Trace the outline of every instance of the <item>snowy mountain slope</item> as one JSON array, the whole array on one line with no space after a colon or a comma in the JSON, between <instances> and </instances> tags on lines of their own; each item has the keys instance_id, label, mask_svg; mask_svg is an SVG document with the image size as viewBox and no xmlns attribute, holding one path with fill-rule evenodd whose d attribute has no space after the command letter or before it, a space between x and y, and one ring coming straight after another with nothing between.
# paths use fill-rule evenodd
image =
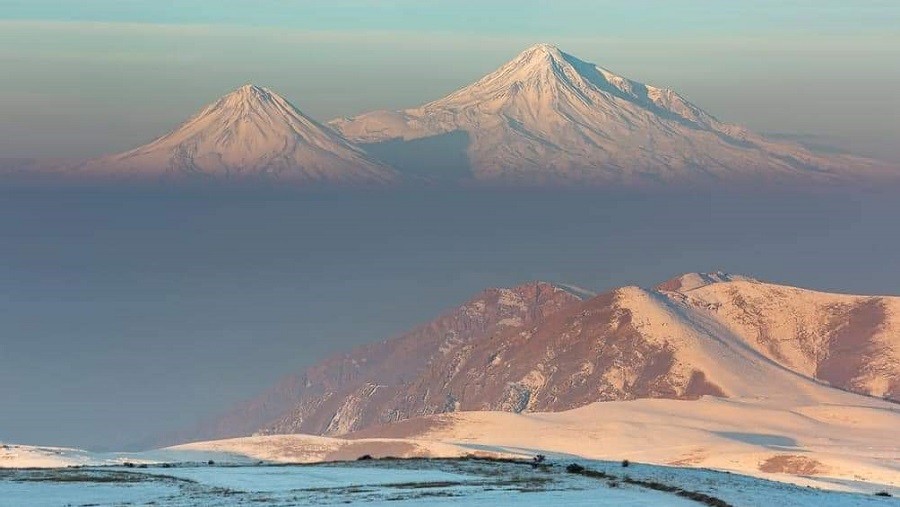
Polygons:
<instances>
[{"instance_id":1,"label":"snowy mountain slope","mask_svg":"<svg viewBox=\"0 0 900 507\"><path fill-rule=\"evenodd\" d=\"M785 286L763 283L743 277L698 286L682 283L678 291L685 296L685 304L705 313L759 352L789 369L847 390L900 401L900 297L861 296L825 293Z\"/></svg>"},{"instance_id":2,"label":"snowy mountain slope","mask_svg":"<svg viewBox=\"0 0 900 507\"><path fill-rule=\"evenodd\" d=\"M747 344L743 336L735 333L688 299L631 287L625 287L566 308L531 325L507 329L493 335L459 345L451 353L438 358L426 372L403 388L405 399L415 399L419 413L447 411L484 411L535 412L567 410L600 401L652 398L696 399L700 396L786 398L807 403L828 399L832 390L788 368ZM359 395L353 402L376 406L380 411L393 407ZM271 431L284 432L283 426L271 427Z\"/></svg>"},{"instance_id":3,"label":"snowy mountain slope","mask_svg":"<svg viewBox=\"0 0 900 507\"><path fill-rule=\"evenodd\" d=\"M331 125L356 143L374 143L397 139L410 140L440 136L462 131L469 135L468 157L475 180L531 184L554 183L641 184L715 182L851 181L868 178L900 178L900 171L865 158L812 152L800 145L768 139L735 125L724 124L671 90L638 83L563 52L550 44L537 44L477 82L434 102L402 111L378 111L354 117L332 120Z\"/></svg>"},{"instance_id":4,"label":"snowy mountain slope","mask_svg":"<svg viewBox=\"0 0 900 507\"><path fill-rule=\"evenodd\" d=\"M299 433L339 435L426 415L460 411L550 412L578 408L595 402L652 398L691 400L707 395L730 398L775 400L790 404L828 403L837 391L826 384L863 394L896 399L896 384L900 373L895 316L899 298L833 295L767 284L745 277L720 273L690 273L669 281L652 291L630 286L583 299L558 286L538 282L511 289L490 289L454 310L400 338L364 346L288 378L272 390L191 431L163 438L162 443L245 435ZM871 313L883 305L885 313Z\"/></svg>"},{"instance_id":5,"label":"snowy mountain slope","mask_svg":"<svg viewBox=\"0 0 900 507\"><path fill-rule=\"evenodd\" d=\"M272 91L252 85L246 85L214 102L174 131L148 144L126 152L93 160L74 168L75 174L139 178L200 176L269 178L302 182L339 183L387 183L396 179L396 172L376 161L337 133L307 117L285 99Z\"/></svg>"}]
</instances>

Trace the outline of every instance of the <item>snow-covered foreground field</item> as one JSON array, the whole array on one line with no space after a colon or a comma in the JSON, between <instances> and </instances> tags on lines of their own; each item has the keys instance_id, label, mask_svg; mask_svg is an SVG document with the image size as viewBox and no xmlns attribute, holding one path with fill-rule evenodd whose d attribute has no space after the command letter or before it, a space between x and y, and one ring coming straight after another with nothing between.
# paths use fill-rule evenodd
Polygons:
<instances>
[{"instance_id":1,"label":"snow-covered foreground field","mask_svg":"<svg viewBox=\"0 0 900 507\"><path fill-rule=\"evenodd\" d=\"M492 457L528 457L539 453L559 459L624 460L678 467L707 468L822 489L864 493L886 490L900 496L900 444L897 439L900 416L897 404L828 389L826 402L806 402L792 398L730 399L707 397L695 401L649 400L604 402L556 413L458 412L409 420L339 438L298 435L260 436L192 443L170 448L166 452L206 452L229 453L252 459L276 462L315 462L353 459L362 455L412 457L456 457L475 452Z\"/></svg>"},{"instance_id":2,"label":"snow-covered foreground field","mask_svg":"<svg viewBox=\"0 0 900 507\"><path fill-rule=\"evenodd\" d=\"M695 401L645 400L597 403L565 412L517 414L505 412L459 412L388 426L394 437L411 437L499 452L537 453L602 460L629 459L644 463L714 469L817 488L870 493L883 489L900 493L900 411L895 404L834 391L827 403L804 404L792 400L782 403L775 399L727 399L707 397Z\"/></svg>"},{"instance_id":3,"label":"snow-covered foreground field","mask_svg":"<svg viewBox=\"0 0 900 507\"><path fill-rule=\"evenodd\" d=\"M193 443L141 453L93 453L79 450L6 444L0 450L0 474L0 507L27 505L309 505L345 503L430 505L456 501L468 505L500 505L523 502L529 505L693 505L737 506L784 505L897 505L900 494L900 446L897 441L900 413L894 403L813 386L811 401L795 395L725 399L706 396L697 401L651 400L605 402L556 413L460 412L420 418L338 438L296 434L246 437ZM533 468L527 461L539 453L548 456L548 466ZM567 473L566 464L581 463L593 475ZM623 458L642 463L622 467ZM516 464L497 460L514 458L523 461ZM376 460L354 461L367 454Z\"/></svg>"},{"instance_id":4,"label":"snow-covered foreground field","mask_svg":"<svg viewBox=\"0 0 900 507\"><path fill-rule=\"evenodd\" d=\"M203 464L36 469L13 469L0 471L0 506L131 505L191 506L272 505L444 505L448 504L484 506L508 505L723 506L755 506L765 504L787 506L814 505L818 507L896 505L896 498L824 491L720 472L633 464L626 468L619 463L578 460L585 470L571 470L569 460L552 461L535 467L526 462L509 462L473 459L390 459L310 465L213 465Z\"/></svg>"},{"instance_id":5,"label":"snow-covered foreground field","mask_svg":"<svg viewBox=\"0 0 900 507\"><path fill-rule=\"evenodd\" d=\"M828 403L801 403L793 399L723 399L707 397L695 401L649 400L598 403L565 412L517 414L502 412L459 412L396 423L368 434L353 434L340 438L296 434L247 437L194 443L142 453L93 453L81 450L13 445L0 445L0 468L47 468L120 466L127 462L159 469L128 469L143 474L164 468L171 475L175 463L212 461L237 465L289 465L352 461L361 456L419 458L404 463L429 463L420 458L459 458L467 456L528 459L543 453L556 463L587 460L591 463L616 463L626 459L649 465L629 468L629 474L650 470L662 483L695 488L704 483L709 495L725 494L734 505L759 505L757 494L779 495L788 490L795 505L819 504L834 499L869 499L879 491L900 497L900 447L896 439L900 416L895 404L832 390ZM273 484L275 471L295 469L259 468L202 468L189 478L203 484L250 493ZM182 487L184 483L150 478L154 487ZM16 481L14 491L29 491L34 483ZM362 473L353 487L371 485ZM149 483L143 481L122 493L131 494ZM309 479L288 479L288 483L309 483ZM296 468L301 475L319 468ZM322 465L332 475L336 468ZM417 482L396 478L391 482ZM839 493L856 493L860 496L844 496ZM378 475L386 465L380 461ZM712 468L723 473L704 472Z\"/></svg>"}]
</instances>

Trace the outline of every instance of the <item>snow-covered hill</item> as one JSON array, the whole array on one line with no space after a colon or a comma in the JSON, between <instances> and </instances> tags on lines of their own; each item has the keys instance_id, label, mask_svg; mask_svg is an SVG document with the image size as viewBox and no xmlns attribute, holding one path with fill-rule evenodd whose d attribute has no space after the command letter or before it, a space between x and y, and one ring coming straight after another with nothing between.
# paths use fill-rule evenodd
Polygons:
<instances>
[{"instance_id":1,"label":"snow-covered hill","mask_svg":"<svg viewBox=\"0 0 900 507\"><path fill-rule=\"evenodd\" d=\"M900 297L834 294L760 282L744 277L729 277L725 283L697 284L692 273L662 285L663 292L669 299L679 299L689 308L707 315L725 329L721 334L732 334L762 355L790 370L846 390L900 401ZM681 285L675 292L671 292L673 285Z\"/></svg>"},{"instance_id":2,"label":"snow-covered hill","mask_svg":"<svg viewBox=\"0 0 900 507\"><path fill-rule=\"evenodd\" d=\"M562 412L513 413L490 411L461 412L423 417L363 432L358 435L369 439L380 434L426 441L442 442L484 450L559 454L593 459L622 460L686 467L710 468L827 489L866 491L892 490L900 493L900 446L894 437L900 421L900 409L896 404L832 390L821 399L812 401L782 399L705 397L697 400L645 400L601 402Z\"/></svg>"},{"instance_id":3,"label":"snow-covered hill","mask_svg":"<svg viewBox=\"0 0 900 507\"><path fill-rule=\"evenodd\" d=\"M274 179L310 183L389 183L397 178L395 171L378 162L334 131L306 116L285 99L270 90L252 85L246 85L214 102L174 131L148 144L126 152L95 159L74 168L72 174L79 175L128 178L180 178L188 176Z\"/></svg>"},{"instance_id":4,"label":"snow-covered hill","mask_svg":"<svg viewBox=\"0 0 900 507\"><path fill-rule=\"evenodd\" d=\"M813 152L797 144L769 139L738 126L721 122L672 90L641 84L563 52L553 45L537 44L482 79L432 103L401 111L378 111L351 118L334 119L330 124L356 143L376 143L395 139L412 140L445 136L464 131L469 136L468 156L474 180L522 184L641 184L749 182L831 182L900 177L900 170L865 158Z\"/></svg>"},{"instance_id":5,"label":"snow-covered hill","mask_svg":"<svg viewBox=\"0 0 900 507\"><path fill-rule=\"evenodd\" d=\"M830 294L760 282L751 278L721 273L690 273L667 281L654 290L628 286L595 296L586 292L579 296L559 286L538 281L511 289L489 289L459 307L399 338L360 347L288 377L269 392L193 429L158 440L157 444L257 434L307 434L342 435L426 415L463 411L551 412L575 409L595 402L654 398L692 400L706 395L735 399L763 399L798 405L829 403L838 391L830 386L866 395L898 400L900 388L900 298Z\"/></svg>"}]
</instances>

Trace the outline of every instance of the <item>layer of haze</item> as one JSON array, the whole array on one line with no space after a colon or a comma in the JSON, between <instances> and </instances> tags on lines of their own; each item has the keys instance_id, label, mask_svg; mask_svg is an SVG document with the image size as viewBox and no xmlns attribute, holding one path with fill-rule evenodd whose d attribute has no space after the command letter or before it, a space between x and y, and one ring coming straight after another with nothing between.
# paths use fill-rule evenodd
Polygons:
<instances>
[{"instance_id":1,"label":"layer of haze","mask_svg":"<svg viewBox=\"0 0 900 507\"><path fill-rule=\"evenodd\" d=\"M624 2L523 0L434 2L407 0L313 2L297 0L240 1L236 0L155 1L85 0L77 2L41 0L0 0L0 157L83 158L141 145L179 124L205 104L247 82L270 86L320 121L374 109L413 106L441 96L480 77L536 42L554 42L566 51L638 80L675 88L718 117L768 133L800 134L809 143L832 146L899 162L900 104L895 91L900 85L900 3L893 1L794 1L722 2L717 0Z\"/></svg>"},{"instance_id":2,"label":"layer of haze","mask_svg":"<svg viewBox=\"0 0 900 507\"><path fill-rule=\"evenodd\" d=\"M115 189L0 190L0 437L3 441L115 448L189 423L267 388L281 376L355 344L385 339L427 320L489 286L508 286L534 279L567 282L599 291L627 284L650 286L681 272L719 269L806 287L862 293L897 293L900 286L900 236L895 223L900 207L893 195L676 195L475 191L449 193L434 191L333 194L268 190L146 191Z\"/></svg>"}]
</instances>

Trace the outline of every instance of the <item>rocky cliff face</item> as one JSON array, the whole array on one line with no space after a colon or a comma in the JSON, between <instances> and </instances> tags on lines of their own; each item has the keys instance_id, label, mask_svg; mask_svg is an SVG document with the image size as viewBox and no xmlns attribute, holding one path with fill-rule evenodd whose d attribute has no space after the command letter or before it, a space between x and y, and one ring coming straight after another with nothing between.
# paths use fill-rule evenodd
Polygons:
<instances>
[{"instance_id":1,"label":"rocky cliff face","mask_svg":"<svg viewBox=\"0 0 900 507\"><path fill-rule=\"evenodd\" d=\"M487 289L462 305L397 338L359 347L345 354L333 357L309 368L301 374L289 376L268 392L190 430L162 438L164 443L247 435L255 433L289 433L336 434L424 414L454 410L455 401L436 390L417 397L408 395L428 372L439 370L461 345L501 334L504 330L531 325L581 301L580 295L545 282L532 282L510 289Z\"/></svg>"},{"instance_id":2,"label":"rocky cliff face","mask_svg":"<svg viewBox=\"0 0 900 507\"><path fill-rule=\"evenodd\" d=\"M361 348L312 368L306 373L306 389L298 404L287 414L262 429L262 433L291 433L340 434L376 425L393 422L416 416L458 410L460 401L454 395L441 387L422 381L434 375L449 374L459 357L459 351L470 344L500 337L509 329L516 329L545 320L554 314L579 302L579 298L571 293L547 283L537 282L510 289L489 289L460 307L400 338Z\"/></svg>"}]
</instances>

